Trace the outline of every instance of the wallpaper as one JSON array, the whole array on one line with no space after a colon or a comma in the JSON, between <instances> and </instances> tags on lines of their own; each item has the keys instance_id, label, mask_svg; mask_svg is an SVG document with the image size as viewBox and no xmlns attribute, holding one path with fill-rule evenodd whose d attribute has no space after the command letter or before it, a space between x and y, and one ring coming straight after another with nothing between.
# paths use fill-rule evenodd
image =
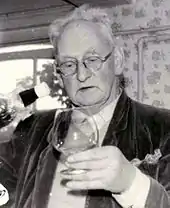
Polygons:
<instances>
[{"instance_id":1,"label":"wallpaper","mask_svg":"<svg viewBox=\"0 0 170 208\"><path fill-rule=\"evenodd\" d=\"M128 84L126 88L127 92L131 97L140 101L144 103L153 105L159 107L170 108L170 0L136 0L136 3L130 5L120 6L113 9L113 14L114 22L112 28L114 33L117 38L117 43L121 45L124 49L125 57L125 61L124 74L127 80ZM139 73L139 56L141 55L143 59L142 64L142 73ZM156 36L161 36L161 38L156 41L151 41L149 37ZM139 44L142 39L145 39L141 48L139 48ZM142 88L139 89L139 83L142 84ZM139 94L142 94L141 98L139 98Z\"/></svg>"}]
</instances>

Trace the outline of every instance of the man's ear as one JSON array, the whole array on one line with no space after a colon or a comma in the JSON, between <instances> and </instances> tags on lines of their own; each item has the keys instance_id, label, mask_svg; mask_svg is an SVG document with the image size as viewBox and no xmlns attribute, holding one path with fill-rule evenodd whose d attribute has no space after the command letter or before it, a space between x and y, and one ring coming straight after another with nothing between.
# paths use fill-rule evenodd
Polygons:
<instances>
[{"instance_id":1,"label":"man's ear","mask_svg":"<svg viewBox=\"0 0 170 208\"><path fill-rule=\"evenodd\" d=\"M114 52L114 56L115 70L115 74L118 75L122 74L123 70L124 62L124 55L123 48L119 47L115 47Z\"/></svg>"}]
</instances>

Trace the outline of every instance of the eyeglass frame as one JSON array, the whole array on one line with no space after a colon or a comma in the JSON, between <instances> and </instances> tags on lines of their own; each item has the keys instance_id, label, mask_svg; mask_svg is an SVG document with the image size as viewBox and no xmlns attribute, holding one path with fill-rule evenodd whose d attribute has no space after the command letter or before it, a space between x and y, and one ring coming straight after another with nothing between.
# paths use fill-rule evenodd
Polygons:
<instances>
[{"instance_id":1,"label":"eyeglass frame","mask_svg":"<svg viewBox=\"0 0 170 208\"><path fill-rule=\"evenodd\" d=\"M72 73L67 75L64 74L61 69L61 66L66 63L70 61L63 62L63 63L59 65L55 62L57 61L54 61L54 65L57 73L61 74L65 77L72 76L76 74L77 74L78 66L77 66L79 61L76 59L76 63L77 61L76 65L75 72ZM98 71L102 68L101 67L103 64L104 63L109 59L113 51L112 49L112 51L108 53L105 57L101 58L103 57L98 57L96 56L97 58L101 60L101 66L97 69L95 70ZM86 68L92 71L94 69L89 69L86 65L84 61L82 63L85 67ZM96 57L94 56L90 56L87 58Z\"/></svg>"}]
</instances>

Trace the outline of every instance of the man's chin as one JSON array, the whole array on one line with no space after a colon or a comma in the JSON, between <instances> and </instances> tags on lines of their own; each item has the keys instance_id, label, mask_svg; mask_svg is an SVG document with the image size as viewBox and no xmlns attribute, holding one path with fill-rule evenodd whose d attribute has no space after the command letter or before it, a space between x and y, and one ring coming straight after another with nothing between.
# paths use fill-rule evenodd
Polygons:
<instances>
[{"instance_id":1,"label":"man's chin","mask_svg":"<svg viewBox=\"0 0 170 208\"><path fill-rule=\"evenodd\" d=\"M97 106L95 107L102 105L103 102L100 100L92 100L94 101L90 100L91 101L85 100L80 100L82 101L78 101L77 103L79 106L90 107Z\"/></svg>"},{"instance_id":2,"label":"man's chin","mask_svg":"<svg viewBox=\"0 0 170 208\"><path fill-rule=\"evenodd\" d=\"M80 91L77 91L76 95L75 96L77 103L81 104L83 106L91 106L99 104L103 101L103 94L99 88L94 87L90 90L85 90L84 92Z\"/></svg>"}]
</instances>

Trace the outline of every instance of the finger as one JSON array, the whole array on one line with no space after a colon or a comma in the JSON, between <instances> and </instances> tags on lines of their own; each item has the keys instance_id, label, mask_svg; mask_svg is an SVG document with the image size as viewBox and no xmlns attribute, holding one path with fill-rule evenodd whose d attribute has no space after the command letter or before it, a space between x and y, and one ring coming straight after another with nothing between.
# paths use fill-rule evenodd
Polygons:
<instances>
[{"instance_id":1,"label":"finger","mask_svg":"<svg viewBox=\"0 0 170 208\"><path fill-rule=\"evenodd\" d=\"M87 190L92 189L90 190L94 189L92 190L100 189L104 189L104 183L103 183L99 180L95 180L91 181L70 181L66 183L66 187L67 187L73 190Z\"/></svg>"},{"instance_id":2,"label":"finger","mask_svg":"<svg viewBox=\"0 0 170 208\"><path fill-rule=\"evenodd\" d=\"M104 177L105 177L105 170L95 171L88 171L87 169L87 171L80 174L62 174L61 172L61 176L63 179L77 181L90 181L100 179Z\"/></svg>"},{"instance_id":3,"label":"finger","mask_svg":"<svg viewBox=\"0 0 170 208\"><path fill-rule=\"evenodd\" d=\"M78 169L86 169L95 170L95 169L97 170L107 168L110 164L109 165L110 161L106 158L101 158L103 159L98 160L100 159L96 160L93 160L89 161L91 160L79 162L69 163L67 163L67 165L69 168Z\"/></svg>"},{"instance_id":4,"label":"finger","mask_svg":"<svg viewBox=\"0 0 170 208\"><path fill-rule=\"evenodd\" d=\"M99 147L88 150L78 153L75 154L68 157L67 160L67 161L71 163L71 162L75 162L92 160L97 160L105 158L108 158L109 153L111 148L115 148L113 147L106 146L104 147Z\"/></svg>"}]
</instances>

